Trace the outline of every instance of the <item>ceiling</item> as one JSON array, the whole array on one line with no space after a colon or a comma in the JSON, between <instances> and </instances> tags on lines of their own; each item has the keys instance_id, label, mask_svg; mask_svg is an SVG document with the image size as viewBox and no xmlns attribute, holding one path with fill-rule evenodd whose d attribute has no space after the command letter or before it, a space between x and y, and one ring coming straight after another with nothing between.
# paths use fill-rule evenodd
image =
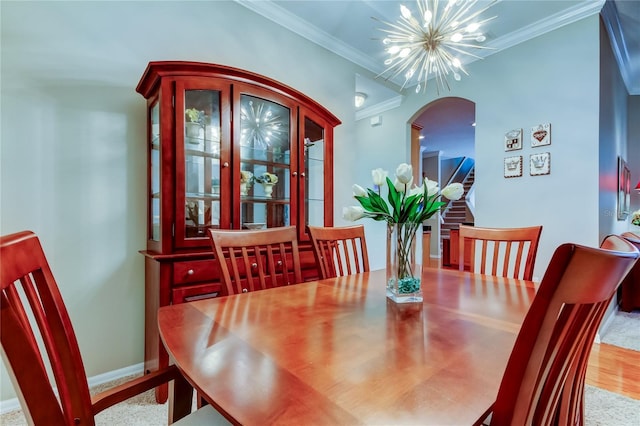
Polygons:
<instances>
[{"instance_id":1,"label":"ceiling","mask_svg":"<svg viewBox=\"0 0 640 426\"><path fill-rule=\"evenodd\" d=\"M485 57L560 27L601 12L606 26L612 40L614 53L618 60L623 78L630 94L640 96L640 0L618 0L606 2L602 0L498 0L483 16L498 16L483 29L488 40L483 44L492 48L477 53ZM398 19L400 3L415 9L414 1L368 0L235 0L244 6L378 75L383 72L385 56L380 40L384 26L379 21L393 22ZM426 113L415 122L429 131L427 138L432 141L428 150L442 150L437 141L445 134L458 140L473 140L473 129L467 121L472 121L467 104L441 104L442 109L434 108L430 116ZM392 81L397 85L397 89L392 89L393 85L383 85L379 78L374 80L363 76L356 76L356 91L368 94L367 101L356 114L356 118L363 118L396 106L401 102L399 88L404 81ZM450 118L466 116L464 126ZM449 157L458 155L447 146ZM466 109L452 114L457 106ZM479 0L485 5L489 0Z\"/></svg>"}]
</instances>

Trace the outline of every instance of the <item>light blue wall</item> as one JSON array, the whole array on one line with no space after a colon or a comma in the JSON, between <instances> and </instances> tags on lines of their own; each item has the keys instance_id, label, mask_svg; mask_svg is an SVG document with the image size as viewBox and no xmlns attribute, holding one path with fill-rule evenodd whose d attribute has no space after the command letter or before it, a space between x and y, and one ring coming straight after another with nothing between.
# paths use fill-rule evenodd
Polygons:
<instances>
[{"instance_id":1,"label":"light blue wall","mask_svg":"<svg viewBox=\"0 0 640 426\"><path fill-rule=\"evenodd\" d=\"M601 29L601 53L600 70L601 76L599 88L600 98L600 105L599 186L599 241L611 234L619 234L627 230L630 225L629 219L621 220L617 219L618 179L618 156L628 162L630 158L627 149L628 132L627 125L629 120L627 99L628 95L624 82L617 66L607 34L602 24Z\"/></svg>"}]
</instances>

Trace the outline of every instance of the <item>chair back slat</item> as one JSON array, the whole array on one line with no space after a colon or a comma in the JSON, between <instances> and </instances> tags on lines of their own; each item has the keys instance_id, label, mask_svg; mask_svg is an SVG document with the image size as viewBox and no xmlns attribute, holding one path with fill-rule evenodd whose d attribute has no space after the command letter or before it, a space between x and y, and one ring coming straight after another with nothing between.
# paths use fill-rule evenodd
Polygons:
<instances>
[{"instance_id":1,"label":"chair back slat","mask_svg":"<svg viewBox=\"0 0 640 426\"><path fill-rule=\"evenodd\" d=\"M302 282L301 266L297 240L296 228L291 226L261 230L220 230L210 229L209 234L215 257L219 266L224 287L227 295L235 294L294 284Z\"/></svg>"},{"instance_id":2,"label":"chair back slat","mask_svg":"<svg viewBox=\"0 0 640 426\"><path fill-rule=\"evenodd\" d=\"M563 244L555 251L535 297L521 327L508 362L492 412L491 424L532 424L541 425L564 424L582 424L584 384L588 358L598 327L617 288L640 255L636 248L618 236L608 236L599 249L572 244Z\"/></svg>"},{"instance_id":3,"label":"chair back slat","mask_svg":"<svg viewBox=\"0 0 640 426\"><path fill-rule=\"evenodd\" d=\"M538 245L542 229L542 226L518 228L488 228L460 225L459 234L459 269L464 270L467 264L471 272L483 274L528 280L532 280ZM479 246L480 254L476 256L476 246Z\"/></svg>"},{"instance_id":4,"label":"chair back slat","mask_svg":"<svg viewBox=\"0 0 640 426\"><path fill-rule=\"evenodd\" d=\"M356 225L345 227L319 227L309 226L308 230L312 240L319 276L324 279L369 271L369 265L367 248L363 225Z\"/></svg>"},{"instance_id":5,"label":"chair back slat","mask_svg":"<svg viewBox=\"0 0 640 426\"><path fill-rule=\"evenodd\" d=\"M18 397L30 424L42 425L55 424L94 424L91 400L84 368L77 342L70 319L37 236L30 231L3 236L0 242L0 256L2 263L0 270L1 289L1 331L0 340L6 356L7 369L15 385ZM58 397L54 391L57 387Z\"/></svg>"}]
</instances>

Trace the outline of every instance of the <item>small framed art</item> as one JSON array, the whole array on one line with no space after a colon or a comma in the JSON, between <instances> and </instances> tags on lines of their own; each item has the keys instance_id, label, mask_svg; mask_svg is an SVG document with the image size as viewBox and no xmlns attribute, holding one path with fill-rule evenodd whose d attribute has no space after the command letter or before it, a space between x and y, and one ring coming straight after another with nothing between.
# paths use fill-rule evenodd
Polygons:
<instances>
[{"instance_id":1,"label":"small framed art","mask_svg":"<svg viewBox=\"0 0 640 426\"><path fill-rule=\"evenodd\" d=\"M523 156L513 156L511 157L506 157L504 160L504 178L521 177L522 175L522 170Z\"/></svg>"},{"instance_id":2,"label":"small framed art","mask_svg":"<svg viewBox=\"0 0 640 426\"><path fill-rule=\"evenodd\" d=\"M505 133L505 151L509 151L518 150L522 149L522 129L514 129Z\"/></svg>"},{"instance_id":3,"label":"small framed art","mask_svg":"<svg viewBox=\"0 0 640 426\"><path fill-rule=\"evenodd\" d=\"M544 123L538 125L531 128L531 135L530 139L531 143L531 147L536 147L550 145L551 143L551 127L550 123Z\"/></svg>"},{"instance_id":4,"label":"small framed art","mask_svg":"<svg viewBox=\"0 0 640 426\"><path fill-rule=\"evenodd\" d=\"M617 215L618 220L625 220L630 212L630 198L631 186L630 171L625 161L620 157L618 157L618 192Z\"/></svg>"},{"instance_id":5,"label":"small framed art","mask_svg":"<svg viewBox=\"0 0 640 426\"><path fill-rule=\"evenodd\" d=\"M546 153L532 154L530 156L530 176L545 175L550 174L550 152L544 152Z\"/></svg>"}]
</instances>

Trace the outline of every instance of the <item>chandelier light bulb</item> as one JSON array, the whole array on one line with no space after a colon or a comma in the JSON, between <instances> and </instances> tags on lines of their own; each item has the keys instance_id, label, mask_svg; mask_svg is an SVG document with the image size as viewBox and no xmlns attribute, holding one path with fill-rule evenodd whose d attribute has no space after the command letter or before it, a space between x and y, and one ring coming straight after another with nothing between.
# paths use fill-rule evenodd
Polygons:
<instances>
[{"instance_id":1,"label":"chandelier light bulb","mask_svg":"<svg viewBox=\"0 0 640 426\"><path fill-rule=\"evenodd\" d=\"M474 32L478 30L480 26L480 24L476 23L470 23L466 28L466 32L470 33Z\"/></svg>"},{"instance_id":2,"label":"chandelier light bulb","mask_svg":"<svg viewBox=\"0 0 640 426\"><path fill-rule=\"evenodd\" d=\"M400 6L401 15L396 22L381 22L387 26L383 31L385 35L383 42L388 56L384 63L386 68L380 75L390 79L405 77L402 88L415 82L418 92L426 90L428 79L435 77L436 88L439 94L441 88L450 90L448 76L459 82L462 73L469 75L463 65L464 60L471 58L482 59L474 50L488 48L479 44L487 40L482 33L477 32L481 25L496 17L485 18L481 15L498 1L492 0L488 3L484 1L472 0L459 1L455 0L416 0L414 10L404 5ZM413 18L413 13L424 19L422 23Z\"/></svg>"},{"instance_id":3,"label":"chandelier light bulb","mask_svg":"<svg viewBox=\"0 0 640 426\"><path fill-rule=\"evenodd\" d=\"M433 16L431 11L430 10L426 10L424 13L424 26L427 27L431 21L432 17Z\"/></svg>"},{"instance_id":4,"label":"chandelier light bulb","mask_svg":"<svg viewBox=\"0 0 640 426\"><path fill-rule=\"evenodd\" d=\"M406 20L409 20L411 18L412 14L411 12L406 6L402 5L400 6L401 14Z\"/></svg>"}]
</instances>

